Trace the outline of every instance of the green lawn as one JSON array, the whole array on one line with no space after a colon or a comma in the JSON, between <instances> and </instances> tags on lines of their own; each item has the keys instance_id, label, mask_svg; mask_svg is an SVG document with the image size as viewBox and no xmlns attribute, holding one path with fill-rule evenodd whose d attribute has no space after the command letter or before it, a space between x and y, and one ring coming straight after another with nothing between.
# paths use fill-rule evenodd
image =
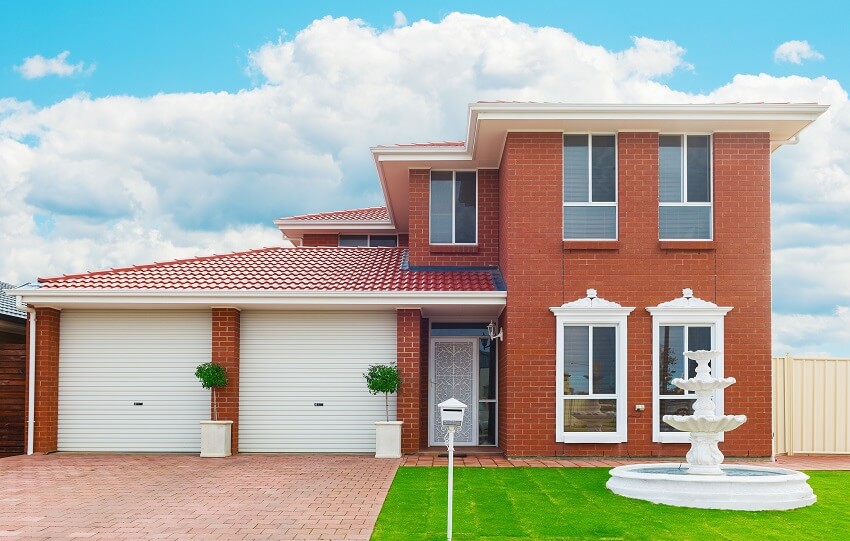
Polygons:
<instances>
[{"instance_id":1,"label":"green lawn","mask_svg":"<svg viewBox=\"0 0 850 541\"><path fill-rule=\"evenodd\" d=\"M604 488L608 477L608 468L465 468L455 468L454 521L454 539L461 541L518 540L522 539L603 540L791 540L800 541L810 539L837 540L850 539L850 472L807 472L818 500L814 506L790 511L750 512L705 510L671 507L620 497ZM401 467L398 471L376 524L372 540L445 540L447 468Z\"/></svg>"}]
</instances>

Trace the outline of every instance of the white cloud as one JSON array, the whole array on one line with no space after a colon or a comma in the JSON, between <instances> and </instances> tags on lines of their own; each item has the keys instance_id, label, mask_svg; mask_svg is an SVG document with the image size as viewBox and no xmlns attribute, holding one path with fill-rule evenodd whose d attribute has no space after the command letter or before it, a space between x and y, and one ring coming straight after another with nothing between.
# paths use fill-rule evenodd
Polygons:
<instances>
[{"instance_id":1,"label":"white cloud","mask_svg":"<svg viewBox=\"0 0 850 541\"><path fill-rule=\"evenodd\" d=\"M850 357L850 352L843 350L836 352L835 348L850 343L850 307L838 305L831 314L823 315L801 314L774 314L773 320L774 334L773 355L783 355L787 353L791 353L796 356L827 357Z\"/></svg>"},{"instance_id":2,"label":"white cloud","mask_svg":"<svg viewBox=\"0 0 850 541\"><path fill-rule=\"evenodd\" d=\"M71 64L66 60L71 53L66 50L52 58L46 58L40 55L36 55L25 58L22 65L13 67L26 79L36 79L45 77L51 75L62 77L66 77L81 73L90 74L96 69L93 64L86 68L83 62L75 64Z\"/></svg>"},{"instance_id":3,"label":"white cloud","mask_svg":"<svg viewBox=\"0 0 850 541\"><path fill-rule=\"evenodd\" d=\"M407 26L408 22L406 17L403 12L399 10L399 11L394 12L393 17L394 21L394 25L396 28L401 27Z\"/></svg>"},{"instance_id":4,"label":"white cloud","mask_svg":"<svg viewBox=\"0 0 850 541\"><path fill-rule=\"evenodd\" d=\"M774 52L774 59L778 62L790 62L796 64L801 64L803 60L810 60L808 59L821 60L825 57L813 48L806 40L790 40L779 45Z\"/></svg>"},{"instance_id":5,"label":"white cloud","mask_svg":"<svg viewBox=\"0 0 850 541\"><path fill-rule=\"evenodd\" d=\"M692 69L680 44L638 36L626 50L614 51L583 42L562 29L534 27L505 19L453 13L437 23L424 20L379 31L358 20L325 18L250 53L249 61L259 86L234 93L161 94L150 98L77 96L44 108L10 99L0 99L0 243L0 278L13 282L67 272L280 244L280 235L270 223L274 217L383 203L368 147L375 144L463 138L468 103L482 99L575 102L672 102L799 101L831 104L831 110L801 135L800 144L783 148L773 156L775 309L781 314L799 313L813 317L831 354L850 356L850 340L830 323L835 305L850 306L850 252L850 175L850 107L845 89L834 79L740 75L709 94L689 94L670 88L663 80L678 71ZM807 343L779 324L776 339L796 353Z\"/></svg>"}]
</instances>

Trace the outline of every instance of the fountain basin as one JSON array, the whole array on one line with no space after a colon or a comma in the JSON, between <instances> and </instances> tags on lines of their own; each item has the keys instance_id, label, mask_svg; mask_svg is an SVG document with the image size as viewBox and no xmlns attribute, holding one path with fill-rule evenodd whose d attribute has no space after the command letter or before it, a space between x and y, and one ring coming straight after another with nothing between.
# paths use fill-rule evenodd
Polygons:
<instances>
[{"instance_id":1,"label":"fountain basin","mask_svg":"<svg viewBox=\"0 0 850 541\"><path fill-rule=\"evenodd\" d=\"M662 419L665 423L681 431L688 432L713 433L727 432L737 428L746 422L747 418L745 415L727 415L716 417L696 417L692 415L685 416L673 415L665 415Z\"/></svg>"},{"instance_id":2,"label":"fountain basin","mask_svg":"<svg viewBox=\"0 0 850 541\"><path fill-rule=\"evenodd\" d=\"M618 495L663 504L683 507L753 511L794 509L811 505L816 502L816 497L807 482L808 476L800 472L783 468L742 465L721 465L722 475L689 475L687 463L659 463L620 466L611 470L607 488Z\"/></svg>"}]
</instances>

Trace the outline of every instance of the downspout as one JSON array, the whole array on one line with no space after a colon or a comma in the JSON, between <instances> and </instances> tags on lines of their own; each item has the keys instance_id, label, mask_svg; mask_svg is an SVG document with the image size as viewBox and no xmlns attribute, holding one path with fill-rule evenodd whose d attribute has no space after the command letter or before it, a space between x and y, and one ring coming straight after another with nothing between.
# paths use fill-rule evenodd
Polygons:
<instances>
[{"instance_id":1,"label":"downspout","mask_svg":"<svg viewBox=\"0 0 850 541\"><path fill-rule=\"evenodd\" d=\"M32 455L34 447L35 401L35 368L36 364L35 359L36 345L36 309L28 307L26 309L30 317L29 321L30 323L29 330L30 334L29 347L28 400L28 406L27 455Z\"/></svg>"}]
</instances>

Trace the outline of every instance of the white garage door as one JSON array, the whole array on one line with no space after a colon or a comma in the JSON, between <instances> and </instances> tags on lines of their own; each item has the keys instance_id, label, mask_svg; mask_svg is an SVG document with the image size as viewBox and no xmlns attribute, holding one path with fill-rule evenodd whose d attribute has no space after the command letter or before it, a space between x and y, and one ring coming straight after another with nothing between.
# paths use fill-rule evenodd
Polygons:
<instances>
[{"instance_id":1,"label":"white garage door","mask_svg":"<svg viewBox=\"0 0 850 541\"><path fill-rule=\"evenodd\" d=\"M209 361L211 354L211 316L209 311L152 311L124 310L106 311L62 310L60 323L58 449L64 451L200 452L200 420L209 418L209 391L203 389L193 374L197 365Z\"/></svg>"},{"instance_id":2,"label":"white garage door","mask_svg":"<svg viewBox=\"0 0 850 541\"><path fill-rule=\"evenodd\" d=\"M239 448L240 452L375 452L374 420L385 420L383 395L373 396L368 393L363 375L370 364L388 364L396 361L396 312L247 312L242 313L241 326ZM390 395L390 418L395 419L395 395Z\"/></svg>"}]
</instances>

